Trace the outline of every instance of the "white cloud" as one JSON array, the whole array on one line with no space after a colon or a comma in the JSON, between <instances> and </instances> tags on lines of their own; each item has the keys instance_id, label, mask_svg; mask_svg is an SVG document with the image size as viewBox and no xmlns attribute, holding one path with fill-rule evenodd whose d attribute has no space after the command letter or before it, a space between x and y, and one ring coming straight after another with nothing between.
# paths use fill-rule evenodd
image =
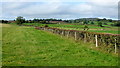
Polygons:
<instances>
[{"instance_id":1,"label":"white cloud","mask_svg":"<svg viewBox=\"0 0 120 68\"><path fill-rule=\"evenodd\" d=\"M90 13L92 8L92 6L87 4L77 4L79 5L72 6L71 11L73 13L83 14Z\"/></svg>"},{"instance_id":2,"label":"white cloud","mask_svg":"<svg viewBox=\"0 0 120 68\"><path fill-rule=\"evenodd\" d=\"M85 2L90 0L2 0L2 2Z\"/></svg>"},{"instance_id":3,"label":"white cloud","mask_svg":"<svg viewBox=\"0 0 120 68\"><path fill-rule=\"evenodd\" d=\"M105 4L110 2L114 3L112 2L117 2L117 4L119 0L1 0L1 2L92 2L98 4L103 3L101 4Z\"/></svg>"},{"instance_id":4,"label":"white cloud","mask_svg":"<svg viewBox=\"0 0 120 68\"><path fill-rule=\"evenodd\" d=\"M0 7L0 11L1 9L0 14L0 18L2 18L2 7ZM1 2L0 5L1 6L2 6Z\"/></svg>"},{"instance_id":5,"label":"white cloud","mask_svg":"<svg viewBox=\"0 0 120 68\"><path fill-rule=\"evenodd\" d=\"M30 1L26 0L2 0L3 4L3 14L2 12L3 17L13 18L14 17L21 15L21 16L25 16L27 18L52 18L50 17L57 18L71 18L88 17L104 17L113 18L117 18L118 13L117 9L118 11L118 0L73 0L75 1L71 0L28 0Z\"/></svg>"}]
</instances>

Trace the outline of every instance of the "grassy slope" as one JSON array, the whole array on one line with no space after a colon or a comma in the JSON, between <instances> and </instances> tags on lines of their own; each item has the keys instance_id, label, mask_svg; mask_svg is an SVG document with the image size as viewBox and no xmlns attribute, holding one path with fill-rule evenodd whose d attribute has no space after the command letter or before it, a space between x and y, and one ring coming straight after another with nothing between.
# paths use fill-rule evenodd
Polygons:
<instances>
[{"instance_id":1,"label":"grassy slope","mask_svg":"<svg viewBox=\"0 0 120 68\"><path fill-rule=\"evenodd\" d=\"M37 30L36 30L32 27L23 27L14 26L10 27L3 27L3 65L6 66L74 66L72 65L79 66L113 66L117 65L117 58L112 56L108 54L102 53L92 49L85 47L91 45L93 44L78 42L80 43L77 43L71 39L62 38L58 35L53 34L48 32Z\"/></svg>"},{"instance_id":2,"label":"grassy slope","mask_svg":"<svg viewBox=\"0 0 120 68\"><path fill-rule=\"evenodd\" d=\"M2 24L0 24L0 66L2 66Z\"/></svg>"}]
</instances>

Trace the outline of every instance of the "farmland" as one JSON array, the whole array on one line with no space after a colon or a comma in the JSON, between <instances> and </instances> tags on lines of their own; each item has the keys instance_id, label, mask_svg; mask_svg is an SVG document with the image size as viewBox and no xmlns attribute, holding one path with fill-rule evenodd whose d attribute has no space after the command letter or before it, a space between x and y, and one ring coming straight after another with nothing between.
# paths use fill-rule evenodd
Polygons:
<instances>
[{"instance_id":1,"label":"farmland","mask_svg":"<svg viewBox=\"0 0 120 68\"><path fill-rule=\"evenodd\" d=\"M55 68L64 67L62 68L68 67L75 68L77 67L75 66L89 68L87 67L97 68L101 67L102 68L106 67L111 68L119 68L120 62L120 40L120 33L119 29L120 25L120 16L118 0L108 0L110 1L104 0L106 1L98 0L15 0L4 0L0 2L1 11L0 22L0 55L0 64L2 68L31 68L35 67L39 68L43 67L44 68L58 66Z\"/></svg>"},{"instance_id":2,"label":"farmland","mask_svg":"<svg viewBox=\"0 0 120 68\"><path fill-rule=\"evenodd\" d=\"M12 25L7 25L4 24L3 28L2 26L2 41L3 45L2 50L3 54L3 58L2 62L3 66L114 66L118 65L118 57L113 54L110 54L103 51L100 51L95 48L90 48L92 47L96 46L95 45L91 43L83 43L83 41L82 40L77 42L75 41L71 38L62 37L58 35L48 32L40 30L33 29L35 28L33 27L22 26ZM59 25L61 29L63 27L65 28L72 27L75 25ZM58 27L58 24L51 25L51 24L47 26L54 27ZM45 24L41 24L37 26L41 26ZM81 27L77 25L76 25L76 27ZM103 27L98 27L101 28ZM107 29L106 27L105 29Z\"/></svg>"},{"instance_id":3,"label":"farmland","mask_svg":"<svg viewBox=\"0 0 120 68\"><path fill-rule=\"evenodd\" d=\"M107 25L107 27L105 24L105 27L99 27L96 25L88 25L89 29L88 31L91 32L104 33L118 34L119 33L118 28L119 27L115 27ZM84 29L84 25L76 24L47 24L49 27L53 27L58 28L70 30L75 30L84 31L83 27ZM24 25L28 25L41 26L45 26L46 24L33 23L24 23Z\"/></svg>"}]
</instances>

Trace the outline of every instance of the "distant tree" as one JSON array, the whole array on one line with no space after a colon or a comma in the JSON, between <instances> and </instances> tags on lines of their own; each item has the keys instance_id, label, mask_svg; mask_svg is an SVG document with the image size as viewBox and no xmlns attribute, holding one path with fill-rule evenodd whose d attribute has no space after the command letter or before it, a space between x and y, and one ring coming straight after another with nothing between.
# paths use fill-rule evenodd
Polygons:
<instances>
[{"instance_id":1,"label":"distant tree","mask_svg":"<svg viewBox=\"0 0 120 68\"><path fill-rule=\"evenodd\" d=\"M102 23L105 25L107 25L107 22Z\"/></svg>"},{"instance_id":2,"label":"distant tree","mask_svg":"<svg viewBox=\"0 0 120 68\"><path fill-rule=\"evenodd\" d=\"M28 19L27 21L26 19L25 23L29 23Z\"/></svg>"},{"instance_id":3,"label":"distant tree","mask_svg":"<svg viewBox=\"0 0 120 68\"><path fill-rule=\"evenodd\" d=\"M0 23L2 23L2 20L0 20Z\"/></svg>"},{"instance_id":4,"label":"distant tree","mask_svg":"<svg viewBox=\"0 0 120 68\"><path fill-rule=\"evenodd\" d=\"M33 21L32 20L28 20L28 23L33 23Z\"/></svg>"},{"instance_id":5,"label":"distant tree","mask_svg":"<svg viewBox=\"0 0 120 68\"><path fill-rule=\"evenodd\" d=\"M104 22L106 19L107 18L103 18Z\"/></svg>"},{"instance_id":6,"label":"distant tree","mask_svg":"<svg viewBox=\"0 0 120 68\"><path fill-rule=\"evenodd\" d=\"M98 22L98 26L103 27L102 24L102 22Z\"/></svg>"},{"instance_id":7,"label":"distant tree","mask_svg":"<svg viewBox=\"0 0 120 68\"><path fill-rule=\"evenodd\" d=\"M23 16L19 16L16 18L16 22L19 26L20 25L24 23L25 23L25 18L21 17Z\"/></svg>"},{"instance_id":8,"label":"distant tree","mask_svg":"<svg viewBox=\"0 0 120 68\"><path fill-rule=\"evenodd\" d=\"M68 23L69 21L70 20L65 20L63 21Z\"/></svg>"},{"instance_id":9,"label":"distant tree","mask_svg":"<svg viewBox=\"0 0 120 68\"><path fill-rule=\"evenodd\" d=\"M43 21L39 21L41 22L39 23L46 24L46 21L44 20Z\"/></svg>"},{"instance_id":10,"label":"distant tree","mask_svg":"<svg viewBox=\"0 0 120 68\"><path fill-rule=\"evenodd\" d=\"M83 24L88 24L87 20L84 20Z\"/></svg>"},{"instance_id":11,"label":"distant tree","mask_svg":"<svg viewBox=\"0 0 120 68\"><path fill-rule=\"evenodd\" d=\"M44 27L48 27L47 23Z\"/></svg>"},{"instance_id":12,"label":"distant tree","mask_svg":"<svg viewBox=\"0 0 120 68\"><path fill-rule=\"evenodd\" d=\"M114 22L116 23L112 24L112 26L120 26L120 22Z\"/></svg>"},{"instance_id":13,"label":"distant tree","mask_svg":"<svg viewBox=\"0 0 120 68\"><path fill-rule=\"evenodd\" d=\"M94 24L93 20L91 23L92 24Z\"/></svg>"},{"instance_id":14,"label":"distant tree","mask_svg":"<svg viewBox=\"0 0 120 68\"><path fill-rule=\"evenodd\" d=\"M109 22L112 22L112 19L108 19Z\"/></svg>"},{"instance_id":15,"label":"distant tree","mask_svg":"<svg viewBox=\"0 0 120 68\"><path fill-rule=\"evenodd\" d=\"M4 24L10 23L6 20L2 20L2 23L6 23Z\"/></svg>"},{"instance_id":16,"label":"distant tree","mask_svg":"<svg viewBox=\"0 0 120 68\"><path fill-rule=\"evenodd\" d=\"M87 21L87 25L89 22L91 21Z\"/></svg>"},{"instance_id":17,"label":"distant tree","mask_svg":"<svg viewBox=\"0 0 120 68\"><path fill-rule=\"evenodd\" d=\"M98 23L100 20L101 19L97 19Z\"/></svg>"},{"instance_id":18,"label":"distant tree","mask_svg":"<svg viewBox=\"0 0 120 68\"><path fill-rule=\"evenodd\" d=\"M88 30L89 29L87 25L85 25L84 28L84 30Z\"/></svg>"},{"instance_id":19,"label":"distant tree","mask_svg":"<svg viewBox=\"0 0 120 68\"><path fill-rule=\"evenodd\" d=\"M33 19L34 24L35 23L39 23L39 19Z\"/></svg>"}]
</instances>

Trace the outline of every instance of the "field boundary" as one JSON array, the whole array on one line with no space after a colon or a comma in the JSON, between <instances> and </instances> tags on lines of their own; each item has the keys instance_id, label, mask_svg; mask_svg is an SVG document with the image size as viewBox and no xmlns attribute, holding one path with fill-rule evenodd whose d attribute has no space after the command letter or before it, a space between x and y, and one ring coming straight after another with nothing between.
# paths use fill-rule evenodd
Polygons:
<instances>
[{"instance_id":1,"label":"field boundary","mask_svg":"<svg viewBox=\"0 0 120 68\"><path fill-rule=\"evenodd\" d=\"M68 39L68 37L72 37L76 40L82 40L86 43L87 42L91 42L95 44L95 47L105 48L106 51L110 53L111 52L118 53L120 48L120 41L119 43L120 38L120 34L116 34L102 33L89 32L85 31L72 30L68 30L56 28L48 27L35 27L35 29L43 30L48 31L53 33L58 34L62 36L66 36Z\"/></svg>"},{"instance_id":2,"label":"field boundary","mask_svg":"<svg viewBox=\"0 0 120 68\"><path fill-rule=\"evenodd\" d=\"M21 26L26 26L35 27L35 29L47 31L57 34L61 35L61 37L64 36L68 37L66 38L73 37L76 41L79 40L77 41L81 40L85 42L83 43L91 42L96 45L94 46L97 47L98 47L103 49L110 53L111 52L117 54L120 52L120 41L119 43L120 38L120 34L116 34L106 33L101 33L91 32L85 31L73 30L69 30L57 28L49 27L41 27L30 25L23 25Z\"/></svg>"}]
</instances>

